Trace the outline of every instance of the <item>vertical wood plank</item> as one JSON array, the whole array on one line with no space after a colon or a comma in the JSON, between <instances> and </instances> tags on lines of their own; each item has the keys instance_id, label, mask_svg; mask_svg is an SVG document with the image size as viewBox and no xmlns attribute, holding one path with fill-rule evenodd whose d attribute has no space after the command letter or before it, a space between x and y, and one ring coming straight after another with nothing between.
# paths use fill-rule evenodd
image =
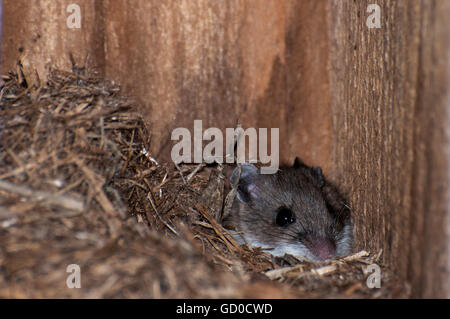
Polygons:
<instances>
[{"instance_id":1,"label":"vertical wood plank","mask_svg":"<svg viewBox=\"0 0 450 319\"><path fill-rule=\"evenodd\" d=\"M334 2L330 5L331 63L331 89L334 130L333 149L336 177L351 195L351 200L356 226L356 236L359 248L375 250L384 249L383 260L394 267L401 277L412 282L413 295L441 297L448 296L448 231L448 166L448 101L444 97L448 90L448 22L443 18L448 11L445 1L378 1L382 10L382 25L380 29L368 29L365 23L367 15L366 9L370 1L349 2Z\"/></svg>"},{"instance_id":2,"label":"vertical wood plank","mask_svg":"<svg viewBox=\"0 0 450 319\"><path fill-rule=\"evenodd\" d=\"M449 195L450 187L450 39L450 26L448 20L450 13L450 3L446 1L422 1L420 25L421 29L420 36L421 45L419 55L417 97L414 115L414 153L412 193L412 213L411 252L409 260L408 275L414 289L414 295L429 298L437 297L450 298L450 211L450 199Z\"/></svg>"},{"instance_id":3,"label":"vertical wood plank","mask_svg":"<svg viewBox=\"0 0 450 319\"><path fill-rule=\"evenodd\" d=\"M34 73L34 69L45 79L49 67L65 69L71 69L71 63L69 53L73 54L75 61L81 65L88 61L88 66L103 74L103 37L101 19L99 8L100 0L80 0L76 2L81 8L81 29L72 29L67 26L67 18L71 15L66 10L68 6L74 2L70 0L53 1L49 0L32 1L22 0L4 0L4 35L2 41L2 62L4 70L13 70L20 55L25 67Z\"/></svg>"},{"instance_id":4,"label":"vertical wood plank","mask_svg":"<svg viewBox=\"0 0 450 319\"><path fill-rule=\"evenodd\" d=\"M156 155L166 159L170 153L170 132L178 126L191 128L195 119L203 121L204 128L213 126L218 128L235 127L238 122L245 127L280 127L282 138L288 140L285 119L285 48L284 44L285 30L285 1L229 1L221 3L206 0L169 2L153 1L134 1L132 7L126 2L105 0L107 47L107 76L119 78L128 92L137 96L144 106L142 110L154 133L151 149Z\"/></svg>"},{"instance_id":5,"label":"vertical wood plank","mask_svg":"<svg viewBox=\"0 0 450 319\"><path fill-rule=\"evenodd\" d=\"M410 199L413 139L413 110L416 98L419 26L411 23L420 18L417 4L410 5L405 2L396 2L380 1L382 16L382 25L380 29L370 29L366 26L367 8L369 1L345 1L332 3L330 10L330 31L333 41L331 56L331 86L333 99L334 145L333 156L338 179L350 193L356 226L356 236L359 248L367 248L375 250L384 249L384 261L402 267L401 271L406 272L405 255L406 240L409 236L411 199Z\"/></svg>"},{"instance_id":6,"label":"vertical wood plank","mask_svg":"<svg viewBox=\"0 0 450 319\"><path fill-rule=\"evenodd\" d=\"M328 18L327 1L289 1L286 37L286 75L287 81L286 86L286 103L287 111L286 122L282 124L288 127L287 135L290 147L284 157L290 159L300 155L307 163L321 166L327 175L331 173L332 139L332 118L329 81L330 75L329 57Z\"/></svg>"}]
</instances>

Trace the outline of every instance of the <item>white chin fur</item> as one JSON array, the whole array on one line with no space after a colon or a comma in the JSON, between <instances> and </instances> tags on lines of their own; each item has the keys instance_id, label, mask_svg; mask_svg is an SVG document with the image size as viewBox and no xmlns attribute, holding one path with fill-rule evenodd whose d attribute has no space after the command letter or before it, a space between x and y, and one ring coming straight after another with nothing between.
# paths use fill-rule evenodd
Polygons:
<instances>
[{"instance_id":1,"label":"white chin fur","mask_svg":"<svg viewBox=\"0 0 450 319\"><path fill-rule=\"evenodd\" d=\"M263 250L275 256L282 257L286 254L291 255L301 260L307 260L315 262L321 261L311 253L308 248L299 242L298 244L284 244L277 247L270 247L267 245L262 243L248 235L244 235L245 239L241 234L235 231L229 230L228 231L236 241L240 245L247 243L253 247L259 247ZM342 232L341 237L338 241L337 245L336 254L337 257L348 255L351 251L352 241L352 229L351 225L346 225Z\"/></svg>"},{"instance_id":2,"label":"white chin fur","mask_svg":"<svg viewBox=\"0 0 450 319\"><path fill-rule=\"evenodd\" d=\"M292 255L301 260L319 261L314 255L310 253L309 249L301 243L295 244L286 244L275 247L271 247L258 241L250 236L245 236L245 240L250 246L255 247L259 247L263 250L275 256L282 257L286 254Z\"/></svg>"}]
</instances>

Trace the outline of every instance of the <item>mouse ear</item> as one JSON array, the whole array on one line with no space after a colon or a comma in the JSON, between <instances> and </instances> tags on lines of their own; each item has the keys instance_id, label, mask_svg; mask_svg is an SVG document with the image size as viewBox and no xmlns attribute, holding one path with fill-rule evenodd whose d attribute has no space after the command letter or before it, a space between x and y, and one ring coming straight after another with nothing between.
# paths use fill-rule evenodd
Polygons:
<instances>
[{"instance_id":1,"label":"mouse ear","mask_svg":"<svg viewBox=\"0 0 450 319\"><path fill-rule=\"evenodd\" d=\"M305 164L299 157L296 157L293 166L293 168L299 168L303 167L304 168L311 169L313 173L313 175L318 181L321 187L325 184L325 181L321 167L310 167Z\"/></svg>"},{"instance_id":2,"label":"mouse ear","mask_svg":"<svg viewBox=\"0 0 450 319\"><path fill-rule=\"evenodd\" d=\"M255 166L251 164L242 164L241 169L241 174L238 183L238 187L237 196L240 201L244 203L248 203L252 197L255 197L255 189L256 191L255 181L259 174L259 169ZM239 172L237 167L233 172L230 181L231 185L235 185L237 181Z\"/></svg>"},{"instance_id":3,"label":"mouse ear","mask_svg":"<svg viewBox=\"0 0 450 319\"><path fill-rule=\"evenodd\" d=\"M293 168L295 168L306 167L305 163L298 157L296 157L294 161Z\"/></svg>"},{"instance_id":4,"label":"mouse ear","mask_svg":"<svg viewBox=\"0 0 450 319\"><path fill-rule=\"evenodd\" d=\"M252 179L258 175L259 175L258 168L252 164L249 164L245 163L241 165L241 168L240 181L244 181L247 180ZM239 172L238 168L235 168L232 175L230 179L230 183L233 185L236 184L238 177Z\"/></svg>"}]
</instances>

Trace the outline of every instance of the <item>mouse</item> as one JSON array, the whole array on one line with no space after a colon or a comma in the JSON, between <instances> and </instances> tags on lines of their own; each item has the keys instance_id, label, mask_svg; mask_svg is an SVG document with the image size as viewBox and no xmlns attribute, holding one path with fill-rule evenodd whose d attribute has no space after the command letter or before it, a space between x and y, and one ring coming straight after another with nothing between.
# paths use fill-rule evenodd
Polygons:
<instances>
[{"instance_id":1,"label":"mouse","mask_svg":"<svg viewBox=\"0 0 450 319\"><path fill-rule=\"evenodd\" d=\"M283 257L286 253L301 260L305 259L314 262L320 262L350 254L352 250L353 240L350 208L345 199L333 184L326 180L320 167L310 167L297 157L292 166L279 168L275 174L261 174L259 168L252 164L242 164L239 176L239 169L235 168L230 179L231 185L237 185L237 191L228 218L223 222L226 227L234 229L234 238L238 233L251 247L259 247L275 256Z\"/></svg>"}]
</instances>

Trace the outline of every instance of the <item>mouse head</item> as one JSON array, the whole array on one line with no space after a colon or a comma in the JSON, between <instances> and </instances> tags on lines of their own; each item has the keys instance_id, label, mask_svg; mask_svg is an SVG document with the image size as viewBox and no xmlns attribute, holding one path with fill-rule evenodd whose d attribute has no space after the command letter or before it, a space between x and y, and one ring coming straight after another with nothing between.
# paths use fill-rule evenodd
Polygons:
<instances>
[{"instance_id":1,"label":"mouse head","mask_svg":"<svg viewBox=\"0 0 450 319\"><path fill-rule=\"evenodd\" d=\"M272 254L279 256L289 254L314 261L320 261L348 254L351 249L351 236L350 212L344 200L339 194L334 187L325 181L320 168L310 168L297 159L293 167L280 169L276 174L260 174L259 169L252 164L242 164L240 178L238 169L234 170L231 180L232 184L238 183L237 199L239 208L237 214L237 226L249 244L270 249Z\"/></svg>"}]
</instances>

